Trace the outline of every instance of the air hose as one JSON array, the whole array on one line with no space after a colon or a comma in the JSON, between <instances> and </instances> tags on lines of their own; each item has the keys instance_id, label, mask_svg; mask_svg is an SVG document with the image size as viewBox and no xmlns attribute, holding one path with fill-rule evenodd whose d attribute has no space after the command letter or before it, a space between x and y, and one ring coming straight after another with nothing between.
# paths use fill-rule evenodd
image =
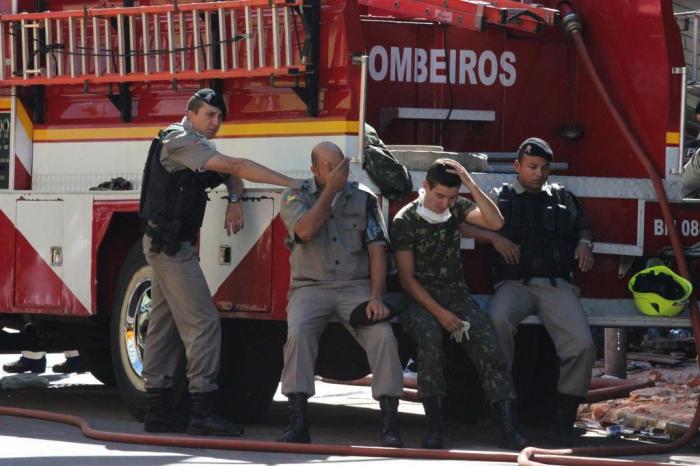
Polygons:
<instances>
[{"instance_id":1,"label":"air hose","mask_svg":"<svg viewBox=\"0 0 700 466\"><path fill-rule=\"evenodd\" d=\"M404 448L311 444L292 444L250 440L181 436L169 436L134 434L104 431L93 429L85 419L77 416L43 411L6 407L0 407L0 415L30 418L67 424L79 427L84 435L97 440L158 446L252 451L320 455L357 456L392 458L505 462L516 462L523 466L550 464L576 466L657 466L661 463L640 461L601 459L601 457L665 453L683 446L692 438L700 425L700 404L689 428L679 440L663 445L651 445L627 447L600 447L551 450L528 447L518 454L504 452L433 450ZM660 179L649 159L623 119L604 87L591 61L581 35L581 22L569 2L561 2L559 6L565 33L571 37L580 56L607 108L646 171L655 189L674 252L680 275L690 280L687 263L682 252L681 242L671 214L671 210ZM700 321L695 294L690 299L692 325L696 348L700 355Z\"/></svg>"}]
</instances>

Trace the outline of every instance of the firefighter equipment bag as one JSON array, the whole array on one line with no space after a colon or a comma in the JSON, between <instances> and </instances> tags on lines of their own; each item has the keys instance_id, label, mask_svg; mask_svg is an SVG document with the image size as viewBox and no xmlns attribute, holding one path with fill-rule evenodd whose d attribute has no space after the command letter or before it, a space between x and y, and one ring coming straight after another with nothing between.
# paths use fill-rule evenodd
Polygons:
<instances>
[{"instance_id":1,"label":"firefighter equipment bag","mask_svg":"<svg viewBox=\"0 0 700 466\"><path fill-rule=\"evenodd\" d=\"M365 123L365 144L363 154L363 168L367 173L370 178L379 189L382 195L390 200L394 200L412 191L413 187L410 174L406 166L400 163L397 159L387 148L378 136L375 129Z\"/></svg>"}]
</instances>

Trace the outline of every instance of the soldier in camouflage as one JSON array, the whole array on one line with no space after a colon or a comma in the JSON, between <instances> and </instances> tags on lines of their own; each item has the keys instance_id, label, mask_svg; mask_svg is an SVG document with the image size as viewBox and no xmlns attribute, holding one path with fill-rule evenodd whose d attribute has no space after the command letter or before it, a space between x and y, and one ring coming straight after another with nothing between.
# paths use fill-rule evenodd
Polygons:
<instances>
[{"instance_id":1,"label":"soldier in camouflage","mask_svg":"<svg viewBox=\"0 0 700 466\"><path fill-rule=\"evenodd\" d=\"M446 330L460 344L477 369L485 395L498 412L502 428L499 444L502 448L523 449L528 443L519 431L513 403L515 396L512 380L488 315L482 312L471 297L464 278L460 253L460 225L465 221L493 231L502 227L503 219L497 207L474 182L468 171L455 161L448 159L439 159L429 168L419 198L406 206L396 214L392 226L392 243L402 287L412 300L411 304L401 315L401 322L405 330L417 343L419 393L426 413L428 432L423 441L423 448L442 448L444 444L444 425L442 415L442 400L446 395L444 368L443 338ZM458 195L462 183L470 191L475 203Z\"/></svg>"}]
</instances>

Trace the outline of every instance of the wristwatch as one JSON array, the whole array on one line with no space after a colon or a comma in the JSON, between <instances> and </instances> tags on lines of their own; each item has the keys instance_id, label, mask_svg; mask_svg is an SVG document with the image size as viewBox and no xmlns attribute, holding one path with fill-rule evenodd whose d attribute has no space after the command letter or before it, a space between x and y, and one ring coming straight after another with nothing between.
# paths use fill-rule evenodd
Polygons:
<instances>
[{"instance_id":1,"label":"wristwatch","mask_svg":"<svg viewBox=\"0 0 700 466\"><path fill-rule=\"evenodd\" d=\"M583 238L581 239L579 239L579 243L583 243L587 245L592 251L593 247L593 242L590 240Z\"/></svg>"},{"instance_id":2,"label":"wristwatch","mask_svg":"<svg viewBox=\"0 0 700 466\"><path fill-rule=\"evenodd\" d=\"M227 197L228 202L236 204L241 202L241 199L239 195L237 194L229 194Z\"/></svg>"}]
</instances>

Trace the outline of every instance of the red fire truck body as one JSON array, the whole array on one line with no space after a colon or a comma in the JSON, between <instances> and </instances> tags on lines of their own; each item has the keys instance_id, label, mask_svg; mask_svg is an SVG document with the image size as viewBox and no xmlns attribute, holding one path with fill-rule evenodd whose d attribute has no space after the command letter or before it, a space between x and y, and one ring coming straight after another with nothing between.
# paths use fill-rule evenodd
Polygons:
<instances>
[{"instance_id":1,"label":"red fire truck body","mask_svg":"<svg viewBox=\"0 0 700 466\"><path fill-rule=\"evenodd\" d=\"M221 153L250 158L293 177L310 177L310 149L321 140L333 141L354 159L351 177L374 187L360 163L358 146L364 121L374 126L387 144L438 145L450 151L489 153L489 169L474 176L485 190L514 179L506 161L525 137L540 136L552 144L556 159L552 178L580 196L594 227L596 262L593 271L576 276L592 324L603 326L686 326L689 315L659 321L637 314L626 286L629 274L669 244L653 188L593 86L572 45L558 26L554 0L540 7L520 2L489 2L506 8L500 25L478 4L463 17L457 7L430 10L413 1L396 9L394 2L339 0L280 5L273 14L267 1L211 2L193 15L185 2L0 1L0 120L2 135L0 210L0 323L23 333L2 333L0 347L7 352L29 344L51 349L79 347L94 374L111 384L115 379L135 413L141 405L140 359L147 320L150 272L139 252L138 203L141 173L150 141L166 124L182 119L186 100L199 86L218 86L226 97L230 115L214 141ZM239 323L226 329L222 379L245 373L249 382L229 382L232 409L252 418L264 411L278 382L289 277L288 253L283 243L286 232L279 215L281 189L249 184L244 203L246 229L230 238L223 229L225 204L223 187L211 193L199 242L202 267L221 315ZM700 208L681 196L684 62L679 30L669 1L620 2L571 0L584 22L583 38L610 94L663 179L685 245L693 245L700 236ZM318 373L346 378L363 375L365 361L350 363L336 347L353 343L338 330L325 339L319 364ZM465 244L466 280L485 305L492 290L482 249ZM88 190L119 175L134 184L132 191ZM409 198L383 203L387 221ZM419 187L426 173L413 170L414 187ZM278 19L279 31L272 27L271 14ZM251 393L260 385L264 396Z\"/></svg>"}]
</instances>

